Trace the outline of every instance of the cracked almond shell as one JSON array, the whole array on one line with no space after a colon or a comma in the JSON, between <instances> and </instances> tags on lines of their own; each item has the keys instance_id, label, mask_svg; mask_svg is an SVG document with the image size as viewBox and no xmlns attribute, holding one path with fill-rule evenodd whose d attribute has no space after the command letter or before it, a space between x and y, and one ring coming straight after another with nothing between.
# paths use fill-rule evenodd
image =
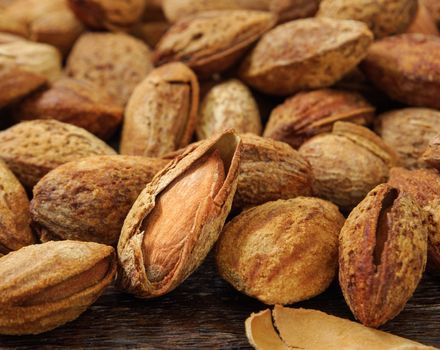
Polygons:
<instances>
[{"instance_id":1,"label":"cracked almond shell","mask_svg":"<svg viewBox=\"0 0 440 350\"><path fill-rule=\"evenodd\" d=\"M52 120L35 120L20 123L0 132L0 156L14 173L24 186L31 189L46 173L62 164L89 156L98 155L111 155L116 153L112 148L96 137L83 129L72 125Z\"/></svg>"},{"instance_id":2,"label":"cracked almond shell","mask_svg":"<svg viewBox=\"0 0 440 350\"><path fill-rule=\"evenodd\" d=\"M89 307L112 281L116 271L116 259L114 249L108 246L90 242L66 241L51 242L25 247L0 259L0 306L2 311L0 315L0 334L18 335L29 334L39 334L53 329L75 319Z\"/></svg>"},{"instance_id":3,"label":"cracked almond shell","mask_svg":"<svg viewBox=\"0 0 440 350\"><path fill-rule=\"evenodd\" d=\"M321 0L318 16L339 19L347 19L361 21L367 24L374 34L376 38L380 38L405 32L415 17L418 9L418 0Z\"/></svg>"},{"instance_id":4,"label":"cracked almond shell","mask_svg":"<svg viewBox=\"0 0 440 350\"><path fill-rule=\"evenodd\" d=\"M237 184L240 155L240 139L231 132L226 133L200 143L194 150L189 150L178 156L153 179L141 193L131 209L124 223L118 245L118 253L120 269L118 275L118 284L125 290L141 298L152 298L168 293L179 285L201 264L218 237L231 207Z\"/></svg>"},{"instance_id":5,"label":"cracked almond shell","mask_svg":"<svg viewBox=\"0 0 440 350\"><path fill-rule=\"evenodd\" d=\"M126 104L135 87L142 81L153 68L150 49L140 40L122 33L96 33L86 33L80 36L73 47L66 64L66 74L71 77L82 80L88 80L105 90L122 106Z\"/></svg>"},{"instance_id":6,"label":"cracked almond shell","mask_svg":"<svg viewBox=\"0 0 440 350\"><path fill-rule=\"evenodd\" d=\"M136 199L145 186L169 161L159 159L142 157L114 155L116 156L95 156L64 164L51 171L37 183L33 190L33 198L31 202L31 212L34 228L42 241L70 239L85 241L91 241L116 246L124 220Z\"/></svg>"},{"instance_id":7,"label":"cracked almond shell","mask_svg":"<svg viewBox=\"0 0 440 350\"><path fill-rule=\"evenodd\" d=\"M423 161L419 159L425 151L433 137L440 133L440 111L424 108L406 108L393 111L379 115L375 123L375 131L381 136L385 143L394 149L398 154L404 166L410 168L417 168L424 167Z\"/></svg>"},{"instance_id":8,"label":"cracked almond shell","mask_svg":"<svg viewBox=\"0 0 440 350\"><path fill-rule=\"evenodd\" d=\"M298 197L290 200L280 200L266 203L243 212L228 223L223 230L216 247L216 261L220 275L236 289L267 304L289 304L308 299L321 293L327 288L335 277L338 263L338 236L345 219L334 204L317 198Z\"/></svg>"},{"instance_id":9,"label":"cracked almond shell","mask_svg":"<svg viewBox=\"0 0 440 350\"><path fill-rule=\"evenodd\" d=\"M250 90L242 83L238 80L232 79L216 85L211 88L202 101L197 122L197 135L199 139L206 139L226 130L233 129L238 133L252 133L260 135L262 131L261 119L257 104Z\"/></svg>"},{"instance_id":10,"label":"cracked almond shell","mask_svg":"<svg viewBox=\"0 0 440 350\"><path fill-rule=\"evenodd\" d=\"M418 205L428 213L429 217L428 244L428 265L433 272L440 272L440 185L440 175L436 171L428 169L422 169L410 170L402 168L391 168L390 175L389 184L403 192L411 195Z\"/></svg>"},{"instance_id":11,"label":"cracked almond shell","mask_svg":"<svg viewBox=\"0 0 440 350\"><path fill-rule=\"evenodd\" d=\"M292 21L278 26L265 34L245 59L240 68L239 74L243 81L264 93L276 95L289 95L302 90L322 88L332 85L353 69L366 56L368 48L373 39L373 35L365 24L360 22L347 20L338 20L323 18L311 18Z\"/></svg>"},{"instance_id":12,"label":"cracked almond shell","mask_svg":"<svg viewBox=\"0 0 440 350\"><path fill-rule=\"evenodd\" d=\"M425 268L427 257L427 241L428 227L425 213L410 196L386 184L381 184L372 190L360 204L352 211L340 233L339 258L339 281L346 301L354 315L360 322L369 327L378 327L395 317L403 309L415 290L421 278Z\"/></svg>"},{"instance_id":13,"label":"cracked almond shell","mask_svg":"<svg viewBox=\"0 0 440 350\"><path fill-rule=\"evenodd\" d=\"M224 71L235 63L250 45L257 40L264 33L275 25L276 17L267 12L247 10L226 10L222 11L209 11L196 14L182 19L173 25L162 38L156 47L154 61L157 66L172 61L181 61L186 64L197 73L206 76Z\"/></svg>"},{"instance_id":14,"label":"cracked almond shell","mask_svg":"<svg viewBox=\"0 0 440 350\"><path fill-rule=\"evenodd\" d=\"M14 117L20 121L24 120L43 119L54 119L81 127L102 139L107 139L112 136L122 119L123 110L104 90L87 81L82 81L70 78L62 78L53 83L47 90L37 92L33 94L20 103L13 111Z\"/></svg>"},{"instance_id":15,"label":"cracked almond shell","mask_svg":"<svg viewBox=\"0 0 440 350\"><path fill-rule=\"evenodd\" d=\"M332 133L318 135L308 141L301 146L299 151L311 164L314 177L314 191L320 197L327 199L341 207L345 211L349 211L361 201L369 191L379 184L387 181L390 167L398 165L398 155L383 142L381 138L367 128L355 124L343 122L335 122Z\"/></svg>"},{"instance_id":16,"label":"cracked almond shell","mask_svg":"<svg viewBox=\"0 0 440 350\"><path fill-rule=\"evenodd\" d=\"M373 119L375 108L360 95L354 92L328 89L321 89L309 92L301 92L290 98L273 110L271 114L263 135L266 137L285 142L295 148L300 147L305 141L318 134L331 131L333 124L338 121L346 121L362 125L366 125Z\"/></svg>"},{"instance_id":17,"label":"cracked almond shell","mask_svg":"<svg viewBox=\"0 0 440 350\"><path fill-rule=\"evenodd\" d=\"M380 90L384 92L391 98L408 105L440 109L440 70L440 38L435 36L415 33L417 34L403 34L386 38L372 44L367 56L361 64L361 68L370 81Z\"/></svg>"},{"instance_id":18,"label":"cracked almond shell","mask_svg":"<svg viewBox=\"0 0 440 350\"><path fill-rule=\"evenodd\" d=\"M199 101L199 86L196 75L184 64L175 62L154 69L135 89L129 100L125 113L120 149L122 154L131 155L140 155L153 157L160 156L186 146L191 140L195 127Z\"/></svg>"},{"instance_id":19,"label":"cracked almond shell","mask_svg":"<svg viewBox=\"0 0 440 350\"><path fill-rule=\"evenodd\" d=\"M433 137L429 143L427 148L422 155L420 160L425 163L429 165L429 166L438 169L436 170L440 170L440 134L438 134Z\"/></svg>"},{"instance_id":20,"label":"cracked almond shell","mask_svg":"<svg viewBox=\"0 0 440 350\"><path fill-rule=\"evenodd\" d=\"M30 227L29 200L24 188L2 160L0 162L0 229L0 257L10 252L35 243L34 237Z\"/></svg>"}]
</instances>

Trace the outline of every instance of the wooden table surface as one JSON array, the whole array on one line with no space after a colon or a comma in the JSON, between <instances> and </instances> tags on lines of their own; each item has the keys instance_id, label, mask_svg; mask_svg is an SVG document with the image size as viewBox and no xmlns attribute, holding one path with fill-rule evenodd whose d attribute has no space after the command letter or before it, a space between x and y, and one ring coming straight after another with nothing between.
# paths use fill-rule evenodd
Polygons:
<instances>
[{"instance_id":1,"label":"wooden table surface","mask_svg":"<svg viewBox=\"0 0 440 350\"><path fill-rule=\"evenodd\" d=\"M108 288L93 306L76 320L64 326L50 332L36 336L13 337L9 336L0 336L0 348L35 348L133 348L156 349L250 349L244 331L244 321L250 313L264 309L266 306L253 299L238 293L217 275L212 256L205 262L186 282L171 293L161 298L150 300L140 300L118 291L112 287ZM384 326L383 330L434 346L440 347L440 278L426 276L413 297L399 316ZM352 317L336 282L323 294L311 300L295 305L308 308L314 308L343 317Z\"/></svg>"}]
</instances>

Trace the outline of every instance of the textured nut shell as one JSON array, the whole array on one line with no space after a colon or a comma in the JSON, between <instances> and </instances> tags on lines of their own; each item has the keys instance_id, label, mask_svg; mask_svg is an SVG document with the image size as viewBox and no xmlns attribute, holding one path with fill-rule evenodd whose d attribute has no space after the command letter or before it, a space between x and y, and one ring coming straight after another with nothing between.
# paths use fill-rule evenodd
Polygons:
<instances>
[{"instance_id":1,"label":"textured nut shell","mask_svg":"<svg viewBox=\"0 0 440 350\"><path fill-rule=\"evenodd\" d=\"M327 314L320 311L308 309L294 309L276 305L271 316L271 311L268 309L258 313L253 313L245 322L246 333L251 344L258 350L285 350L298 348L302 349L325 350L361 350L365 349L374 350L435 350L435 348L387 333L366 327L361 324ZM272 339L272 343L267 343L268 339ZM278 332L275 331L275 325ZM272 317L274 321L272 325Z\"/></svg>"},{"instance_id":2,"label":"textured nut shell","mask_svg":"<svg viewBox=\"0 0 440 350\"><path fill-rule=\"evenodd\" d=\"M335 276L338 262L338 236L345 219L335 205L317 198L299 197L294 199L269 202L243 212L226 225L217 244L216 255L217 266L221 276L238 290L267 304L289 304L308 299L321 293L329 286Z\"/></svg>"},{"instance_id":3,"label":"textured nut shell","mask_svg":"<svg viewBox=\"0 0 440 350\"><path fill-rule=\"evenodd\" d=\"M139 297L148 298L162 295L174 289L182 282L201 264L218 237L231 207L237 184L240 158L240 139L231 132L227 132L214 138L205 141L192 151L187 151L177 157L154 178L141 193L131 209L124 223L118 245L118 253L120 268L118 275L118 283L125 290ZM194 224L187 237L176 266L167 278L162 282L155 283L149 280L145 270L144 259L142 251L142 245L145 231L141 231L142 224L148 219L148 215L153 211L156 199L173 181L191 167L195 162L214 149L218 150L225 166L226 179L214 198L206 198L209 212L197 213Z\"/></svg>"},{"instance_id":4,"label":"textured nut shell","mask_svg":"<svg viewBox=\"0 0 440 350\"><path fill-rule=\"evenodd\" d=\"M351 213L341 231L339 251L339 281L346 301L356 318L365 325L372 327L378 327L396 316L404 307L416 288L421 278L425 268L427 253L427 227L425 214L412 198L386 184L382 184L373 189L367 196ZM381 232L380 216L388 209L386 229ZM382 234L386 239L379 251L380 257L379 264L374 257ZM390 205L386 206L387 197L396 193L394 200Z\"/></svg>"},{"instance_id":5,"label":"textured nut shell","mask_svg":"<svg viewBox=\"0 0 440 350\"><path fill-rule=\"evenodd\" d=\"M131 155L159 156L185 146L190 142L195 128L199 99L199 86L196 75L184 64L176 62L165 65L154 70L135 89L126 108L121 143L121 153Z\"/></svg>"},{"instance_id":6,"label":"textured nut shell","mask_svg":"<svg viewBox=\"0 0 440 350\"><path fill-rule=\"evenodd\" d=\"M299 151L311 164L315 181L314 188L317 195L333 202L345 210L350 210L359 203L373 187L388 180L389 168L397 164L397 155L389 148L383 142L379 137L366 128L349 123L337 122L334 126L333 134L323 134L316 136L305 143L300 147ZM349 130L342 130L345 126Z\"/></svg>"},{"instance_id":7,"label":"textured nut shell","mask_svg":"<svg viewBox=\"0 0 440 350\"><path fill-rule=\"evenodd\" d=\"M301 90L318 88L330 86L355 67L365 56L373 37L365 24L354 21L337 20L322 18L313 18L293 21L279 26L265 34L248 56L240 67L240 76L247 83L265 93L277 95L289 95Z\"/></svg>"},{"instance_id":8,"label":"textured nut shell","mask_svg":"<svg viewBox=\"0 0 440 350\"><path fill-rule=\"evenodd\" d=\"M33 190L34 197L31 203L31 213L34 227L42 241L69 239L102 243L116 246L124 220L134 202L147 183L151 181L155 174L166 165L169 161L159 159L118 155L116 156L98 156L86 158L59 166L40 180Z\"/></svg>"},{"instance_id":9,"label":"textured nut shell","mask_svg":"<svg viewBox=\"0 0 440 350\"><path fill-rule=\"evenodd\" d=\"M414 19L417 12L418 4L418 0L322 0L319 9L318 16L340 19L348 19L361 21L366 23L372 31L376 38L380 38L401 33L405 31Z\"/></svg>"},{"instance_id":10,"label":"textured nut shell","mask_svg":"<svg viewBox=\"0 0 440 350\"><path fill-rule=\"evenodd\" d=\"M69 0L68 2L71 8L79 19L87 26L96 29L121 29L129 27L139 21L144 11L146 4L146 0L131 0L127 1L101 0Z\"/></svg>"},{"instance_id":11,"label":"textured nut shell","mask_svg":"<svg viewBox=\"0 0 440 350\"><path fill-rule=\"evenodd\" d=\"M392 168L390 171L390 178L388 182L390 185L412 196L419 206L429 213L429 217L430 223L428 235L428 263L430 268L435 271L440 271L440 216L439 212L440 204L440 177L438 173L432 170L425 169L409 170L402 168Z\"/></svg>"},{"instance_id":12,"label":"textured nut shell","mask_svg":"<svg viewBox=\"0 0 440 350\"><path fill-rule=\"evenodd\" d=\"M36 120L20 123L5 130L0 132L0 158L3 159L24 186L31 189L46 173L62 164L89 156L98 155L111 155L116 153L112 148L96 137L83 129L69 124L63 123L53 120Z\"/></svg>"},{"instance_id":13,"label":"textured nut shell","mask_svg":"<svg viewBox=\"0 0 440 350\"><path fill-rule=\"evenodd\" d=\"M434 108L440 109L440 101L438 97L440 94L440 38L434 36L419 34L403 34L383 39L372 44L365 59L361 65L362 70L378 89L386 93L389 97L409 105Z\"/></svg>"},{"instance_id":14,"label":"textured nut shell","mask_svg":"<svg viewBox=\"0 0 440 350\"><path fill-rule=\"evenodd\" d=\"M424 167L423 161L419 160L432 138L436 135L440 133L440 111L430 109L414 108L407 108L405 109L397 110L380 115L376 122L375 130L383 139L391 147L399 154L402 162L406 167L411 168Z\"/></svg>"},{"instance_id":15,"label":"textured nut shell","mask_svg":"<svg viewBox=\"0 0 440 350\"><path fill-rule=\"evenodd\" d=\"M116 271L116 257L112 247L89 242L62 241L60 242L51 242L25 247L0 259L0 304L2 311L0 315L0 334L37 334L50 330L75 319L91 305L100 295L106 286L112 282ZM73 291L69 291L68 281L76 276L93 269L104 260L107 267L104 277L84 290L77 290L75 285L70 286ZM57 299L58 295L44 299L45 290L63 285L64 289L58 292L66 295L61 299ZM28 300L36 297L41 300L37 303L29 305Z\"/></svg>"},{"instance_id":16,"label":"textured nut shell","mask_svg":"<svg viewBox=\"0 0 440 350\"><path fill-rule=\"evenodd\" d=\"M169 22L175 22L183 18L196 13L201 12L215 10L223 10L240 9L240 7L237 0L170 0L164 0L162 5L165 16Z\"/></svg>"},{"instance_id":17,"label":"textured nut shell","mask_svg":"<svg viewBox=\"0 0 440 350\"><path fill-rule=\"evenodd\" d=\"M234 207L240 209L265 203L266 202L279 199L287 199L299 196L307 196L312 195L312 190L313 176L311 167L304 157L285 143L272 140L250 134L242 134L242 147L240 169L238 177L238 184L237 191L234 198Z\"/></svg>"},{"instance_id":18,"label":"textured nut shell","mask_svg":"<svg viewBox=\"0 0 440 350\"><path fill-rule=\"evenodd\" d=\"M285 142L295 148L297 148L307 140L318 134L331 131L334 123L338 121L347 121L363 125L368 124L374 116L374 107L367 102L362 96L354 92L326 89L322 89L309 92L302 92L286 100L285 102L274 109L271 114L263 135L276 140Z\"/></svg>"},{"instance_id":19,"label":"textured nut shell","mask_svg":"<svg viewBox=\"0 0 440 350\"><path fill-rule=\"evenodd\" d=\"M238 133L248 133L261 134L262 130L260 115L257 104L249 89L242 83L238 80L234 79L213 86L202 101L197 122L197 133L198 139L204 139L229 129L233 129Z\"/></svg>"},{"instance_id":20,"label":"textured nut shell","mask_svg":"<svg viewBox=\"0 0 440 350\"><path fill-rule=\"evenodd\" d=\"M3 161L0 161L0 247L0 257L5 254L31 244L35 242L30 226L29 201L26 192L20 183Z\"/></svg>"},{"instance_id":21,"label":"textured nut shell","mask_svg":"<svg viewBox=\"0 0 440 350\"><path fill-rule=\"evenodd\" d=\"M269 10L277 15L279 23L301 18L311 17L315 15L319 7L320 0L273 0L269 1Z\"/></svg>"},{"instance_id":22,"label":"textured nut shell","mask_svg":"<svg viewBox=\"0 0 440 350\"><path fill-rule=\"evenodd\" d=\"M421 160L430 166L440 170L440 134L437 134L436 136L432 138L426 150L422 155Z\"/></svg>"},{"instance_id":23,"label":"textured nut shell","mask_svg":"<svg viewBox=\"0 0 440 350\"><path fill-rule=\"evenodd\" d=\"M67 75L79 79L89 80L104 89L114 97L119 104L125 105L136 85L142 81L153 68L151 61L151 54L149 48L141 41L130 36L120 33L87 33L80 36L68 58L66 69Z\"/></svg>"},{"instance_id":24,"label":"textured nut shell","mask_svg":"<svg viewBox=\"0 0 440 350\"><path fill-rule=\"evenodd\" d=\"M22 69L41 75L52 81L56 80L61 75L61 57L57 49L49 45L22 40L4 43L0 43L0 65L15 65Z\"/></svg>"},{"instance_id":25,"label":"textured nut shell","mask_svg":"<svg viewBox=\"0 0 440 350\"><path fill-rule=\"evenodd\" d=\"M245 10L208 11L184 18L172 26L157 45L154 59L157 66L172 61L182 61L198 73L205 75L221 72L235 63L248 47L275 24L275 15L265 12Z\"/></svg>"},{"instance_id":26,"label":"textured nut shell","mask_svg":"<svg viewBox=\"0 0 440 350\"><path fill-rule=\"evenodd\" d=\"M54 119L81 127L103 139L107 139L112 136L122 119L123 110L119 105L115 103L105 90L87 81L82 81L70 78L63 78L53 83L49 89L34 94L22 102L14 111L15 118L19 120L48 119Z\"/></svg>"},{"instance_id":27,"label":"textured nut shell","mask_svg":"<svg viewBox=\"0 0 440 350\"><path fill-rule=\"evenodd\" d=\"M434 19L431 13L423 3L419 1L419 4L417 13L411 24L406 31L408 33L418 33L430 35L435 35L439 36L440 34Z\"/></svg>"},{"instance_id":28,"label":"textured nut shell","mask_svg":"<svg viewBox=\"0 0 440 350\"><path fill-rule=\"evenodd\" d=\"M0 63L0 109L19 100L42 86L46 84L47 80L45 76L28 71L13 64L4 64Z\"/></svg>"}]
</instances>

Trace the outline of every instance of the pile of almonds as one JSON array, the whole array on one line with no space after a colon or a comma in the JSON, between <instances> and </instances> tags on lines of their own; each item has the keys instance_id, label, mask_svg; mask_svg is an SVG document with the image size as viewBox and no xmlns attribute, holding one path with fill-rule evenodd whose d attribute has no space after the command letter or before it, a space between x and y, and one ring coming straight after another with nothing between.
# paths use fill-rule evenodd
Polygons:
<instances>
[{"instance_id":1,"label":"pile of almonds","mask_svg":"<svg viewBox=\"0 0 440 350\"><path fill-rule=\"evenodd\" d=\"M141 298L159 297L177 288L203 261L213 248L220 276L236 289L274 307L273 316L279 335L275 332L270 310L254 315L245 322L249 341L256 349L319 348L320 337L301 330L306 322L335 336L322 338L328 349L355 349L345 344L342 334L351 328L356 343L382 344L379 349L430 348L383 333L368 333L367 328L317 312L297 311L280 306L309 299L325 291L337 276L345 299L358 322L376 328L397 316L412 295L427 268L431 274L440 273L440 36L440 2L435 0L135 0L0 0L0 231L0 334L39 334L79 317L113 281L119 289Z\"/></svg>"}]
</instances>

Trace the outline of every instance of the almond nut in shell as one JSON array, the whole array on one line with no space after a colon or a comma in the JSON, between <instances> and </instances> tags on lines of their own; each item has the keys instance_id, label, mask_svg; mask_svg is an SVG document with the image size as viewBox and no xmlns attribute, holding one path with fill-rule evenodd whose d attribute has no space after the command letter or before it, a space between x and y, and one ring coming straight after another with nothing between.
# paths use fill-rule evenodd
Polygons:
<instances>
[{"instance_id":1,"label":"almond nut in shell","mask_svg":"<svg viewBox=\"0 0 440 350\"><path fill-rule=\"evenodd\" d=\"M381 184L372 190L366 197L350 214L340 233L339 260L339 281L346 301L354 315L360 322L369 327L378 327L395 317L404 307L416 288L423 274L427 258L427 239L428 229L425 213L410 196L386 184Z\"/></svg>"},{"instance_id":2,"label":"almond nut in shell","mask_svg":"<svg viewBox=\"0 0 440 350\"><path fill-rule=\"evenodd\" d=\"M28 246L11 253L0 259L0 305L2 311L0 315L0 334L20 335L27 334L37 334L51 330L75 319L89 307L112 281L116 271L116 256L112 247L90 242L66 241L60 241Z\"/></svg>"},{"instance_id":3,"label":"almond nut in shell","mask_svg":"<svg viewBox=\"0 0 440 350\"><path fill-rule=\"evenodd\" d=\"M125 220L118 245L118 253L120 268L118 275L119 286L138 297L147 298L155 297L168 293L179 285L201 264L218 237L231 207L237 184L240 152L240 139L230 131L214 138L205 141L196 148L179 156L160 172L155 177L140 194Z\"/></svg>"},{"instance_id":4,"label":"almond nut in shell","mask_svg":"<svg viewBox=\"0 0 440 350\"><path fill-rule=\"evenodd\" d=\"M69 239L85 241L91 241L116 246L124 220L137 197L154 175L166 165L169 161L159 159L142 157L114 155L115 156L98 156L90 157L64 164L51 171L37 183L33 190L34 195L31 204L31 211L33 226L42 241Z\"/></svg>"}]
</instances>

